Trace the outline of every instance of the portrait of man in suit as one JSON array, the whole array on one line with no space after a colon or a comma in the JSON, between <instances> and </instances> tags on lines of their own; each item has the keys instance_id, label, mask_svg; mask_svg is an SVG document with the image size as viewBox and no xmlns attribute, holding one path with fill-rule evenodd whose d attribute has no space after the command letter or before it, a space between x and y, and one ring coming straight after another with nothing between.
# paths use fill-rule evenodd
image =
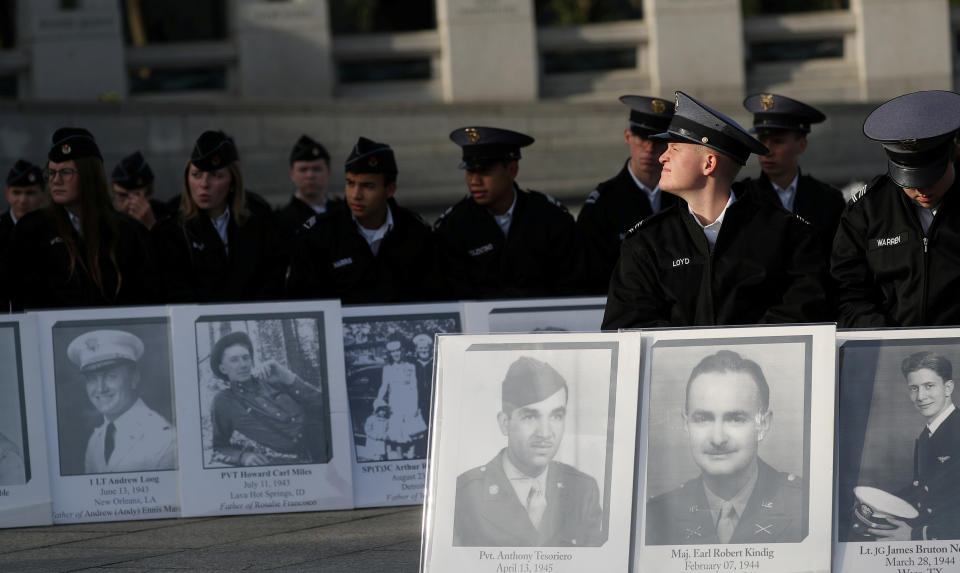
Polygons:
<instances>
[{"instance_id":1,"label":"portrait of man in suit","mask_svg":"<svg viewBox=\"0 0 960 573\"><path fill-rule=\"evenodd\" d=\"M566 418L570 409L568 383L559 372L547 363L528 356L521 356L511 363L501 385L501 410L496 414L498 427L508 443L493 459L458 476L454 512L453 546L571 547L578 546L598 546L603 543L598 485L594 478L567 464L554 460L564 436Z\"/></svg>"}]
</instances>

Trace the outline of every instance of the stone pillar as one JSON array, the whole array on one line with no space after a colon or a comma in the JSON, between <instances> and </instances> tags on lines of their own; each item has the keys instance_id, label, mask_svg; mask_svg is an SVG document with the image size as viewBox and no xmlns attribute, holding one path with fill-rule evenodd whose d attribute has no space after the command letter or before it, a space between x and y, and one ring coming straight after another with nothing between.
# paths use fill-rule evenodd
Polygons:
<instances>
[{"instance_id":1,"label":"stone pillar","mask_svg":"<svg viewBox=\"0 0 960 573\"><path fill-rule=\"evenodd\" d=\"M237 81L240 97L250 99L328 99L332 97L334 81L331 34L327 0L303 0L295 2L272 2L264 0L233 0L235 19L235 40L238 52Z\"/></svg>"},{"instance_id":2,"label":"stone pillar","mask_svg":"<svg viewBox=\"0 0 960 573\"><path fill-rule=\"evenodd\" d=\"M125 97L127 86L122 29L122 19L119 4L116 0L90 0L75 3L75 8L65 8L59 0L36 0L28 2L18 2L21 42L30 60L30 68L26 89L22 92L24 98L37 100L86 101L101 99L115 99Z\"/></svg>"},{"instance_id":3,"label":"stone pillar","mask_svg":"<svg viewBox=\"0 0 960 573\"><path fill-rule=\"evenodd\" d=\"M952 45L949 0L913 0L906 2L899 0L851 0L851 10L855 15L857 26L857 42L861 97L865 101L882 101L909 92L932 89L951 90L953 85L953 72L951 59Z\"/></svg>"},{"instance_id":4,"label":"stone pillar","mask_svg":"<svg viewBox=\"0 0 960 573\"><path fill-rule=\"evenodd\" d=\"M681 90L709 105L738 102L742 99L745 85L743 23L739 0L643 0L644 15L649 33L649 46L652 95L671 98L675 90Z\"/></svg>"},{"instance_id":5,"label":"stone pillar","mask_svg":"<svg viewBox=\"0 0 960 573\"><path fill-rule=\"evenodd\" d=\"M443 98L448 102L499 101L534 101L538 96L539 74L534 5L533 0L436 0L438 26L442 49Z\"/></svg>"}]
</instances>

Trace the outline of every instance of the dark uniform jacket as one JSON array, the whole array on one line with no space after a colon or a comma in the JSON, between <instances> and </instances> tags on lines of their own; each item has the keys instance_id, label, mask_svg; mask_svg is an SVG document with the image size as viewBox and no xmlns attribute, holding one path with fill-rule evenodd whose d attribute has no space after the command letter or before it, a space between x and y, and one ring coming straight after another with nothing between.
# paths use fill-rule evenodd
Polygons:
<instances>
[{"instance_id":1,"label":"dark uniform jacket","mask_svg":"<svg viewBox=\"0 0 960 573\"><path fill-rule=\"evenodd\" d=\"M900 496L915 506L920 515L912 524L912 539L924 539L924 526L926 526L926 539L960 539L960 472L960 410L954 410L943 422L932 436L926 437L926 426L916 440L914 452L914 478L912 484L900 492Z\"/></svg>"},{"instance_id":2,"label":"dark uniform jacket","mask_svg":"<svg viewBox=\"0 0 960 573\"><path fill-rule=\"evenodd\" d=\"M798 179L793 206L793 212L811 224L816 232L826 260L828 263L834 238L845 204L842 192L834 187L801 172ZM747 179L743 181L744 186L759 199L768 201L777 206L783 205L769 178L764 172L758 179Z\"/></svg>"},{"instance_id":3,"label":"dark uniform jacket","mask_svg":"<svg viewBox=\"0 0 960 573\"><path fill-rule=\"evenodd\" d=\"M148 304L156 302L157 295L155 270L150 255L148 230L126 214L117 213L117 234L115 249L115 264L106 251L106 227L101 232L101 249L99 264L103 285L102 291L96 285L89 270L89 263L85 259L85 244L79 234L70 225L70 231L81 255L71 275L70 268L70 255L62 237L53 210L63 207L54 206L26 214L18 222L11 237L5 269L13 310L52 308ZM118 291L117 269L120 273L120 286Z\"/></svg>"},{"instance_id":4,"label":"dark uniform jacket","mask_svg":"<svg viewBox=\"0 0 960 573\"><path fill-rule=\"evenodd\" d=\"M802 480L795 475L779 472L758 458L759 472L757 482L730 540L730 544L763 543L785 543L801 541L807 534L804 526L806 507L803 502L805 492ZM653 498L646 503L646 541L647 545L720 544L701 475L676 489Z\"/></svg>"},{"instance_id":5,"label":"dark uniform jacket","mask_svg":"<svg viewBox=\"0 0 960 573\"><path fill-rule=\"evenodd\" d=\"M620 244L630 229L643 219L654 214L647 193L638 187L629 171L629 159L616 176L602 183L588 196L577 218L577 226L584 245L587 274L585 283L590 294L606 294L612 272L620 253ZM660 191L661 210L675 203L677 199L675 195Z\"/></svg>"},{"instance_id":6,"label":"dark uniform jacket","mask_svg":"<svg viewBox=\"0 0 960 573\"><path fill-rule=\"evenodd\" d=\"M0 216L0 277L6 277L6 254L15 224L13 220L9 209ZM0 278L0 312L8 312L10 303L9 286L7 279Z\"/></svg>"},{"instance_id":7,"label":"dark uniform jacket","mask_svg":"<svg viewBox=\"0 0 960 573\"><path fill-rule=\"evenodd\" d=\"M0 254L5 252L14 228L15 224L12 218L10 210L8 210L1 215L0 216Z\"/></svg>"},{"instance_id":8,"label":"dark uniform jacket","mask_svg":"<svg viewBox=\"0 0 960 573\"><path fill-rule=\"evenodd\" d=\"M503 470L502 457L506 450L502 451L487 464L470 470L458 476L454 515L453 546L569 547L574 546L600 546L603 542L598 486L593 478L568 465L552 461L547 468L546 493L547 505L538 529L534 527Z\"/></svg>"},{"instance_id":9,"label":"dark uniform jacket","mask_svg":"<svg viewBox=\"0 0 960 573\"><path fill-rule=\"evenodd\" d=\"M166 303L202 302L234 302L276 299L282 296L287 259L269 207L263 200L248 193L247 207L251 215L241 227L237 225L232 212L227 231L229 250L226 249L210 218L203 213L181 224L179 216L170 217L159 223L152 230L152 242L158 266L162 273Z\"/></svg>"},{"instance_id":10,"label":"dark uniform jacket","mask_svg":"<svg viewBox=\"0 0 960 573\"><path fill-rule=\"evenodd\" d=\"M390 198L388 202L393 216L394 226L383 239L375 256L348 208L339 208L320 224L315 225L301 233L294 250L288 283L288 295L293 298L340 298L344 304L401 302L433 300L441 296L442 288L440 274L437 268L436 250L430 228L414 213L400 206Z\"/></svg>"},{"instance_id":11,"label":"dark uniform jacket","mask_svg":"<svg viewBox=\"0 0 960 573\"><path fill-rule=\"evenodd\" d=\"M838 310L838 326L852 328L949 325L960 324L960 304L956 301L960 288L960 175L943 199L926 237L923 232L913 204L900 187L887 176L880 176L856 196L844 212L834 243L830 270L837 284Z\"/></svg>"},{"instance_id":12,"label":"dark uniform jacket","mask_svg":"<svg viewBox=\"0 0 960 573\"><path fill-rule=\"evenodd\" d=\"M326 212L319 214L308 204L294 195L288 204L276 211L276 221L281 232L287 240L292 240L305 230L310 228L330 216L339 209L346 208L342 199L327 199Z\"/></svg>"},{"instance_id":13,"label":"dark uniform jacket","mask_svg":"<svg viewBox=\"0 0 960 573\"><path fill-rule=\"evenodd\" d=\"M825 320L830 315L825 286L828 276L813 230L809 225L780 207L754 200L734 187L736 201L728 208L712 254L703 231L683 201L643 221L622 244L620 258L612 275L602 329L665 326L699 326L741 324L812 322Z\"/></svg>"},{"instance_id":14,"label":"dark uniform jacket","mask_svg":"<svg viewBox=\"0 0 960 573\"><path fill-rule=\"evenodd\" d=\"M554 199L535 191L525 191L515 187L517 195L509 232L506 236L490 212L467 197L448 209L436 222L435 229L439 245L441 266L450 287L448 298L471 299L551 297L582 294L583 256L574 220L563 205Z\"/></svg>"}]
</instances>

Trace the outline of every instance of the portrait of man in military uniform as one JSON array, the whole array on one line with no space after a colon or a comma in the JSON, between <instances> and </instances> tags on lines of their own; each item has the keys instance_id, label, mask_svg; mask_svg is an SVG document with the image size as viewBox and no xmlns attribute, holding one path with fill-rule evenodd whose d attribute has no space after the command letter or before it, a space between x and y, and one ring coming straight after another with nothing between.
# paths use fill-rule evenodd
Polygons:
<instances>
[{"instance_id":1,"label":"portrait of man in military uniform","mask_svg":"<svg viewBox=\"0 0 960 573\"><path fill-rule=\"evenodd\" d=\"M507 444L487 463L464 472L457 477L453 532L453 546L582 547L601 546L605 540L599 488L595 478L572 466L554 459L562 442L569 412L578 406L570 401L570 387L566 379L550 364L530 356L521 355L509 365L501 385L501 409L496 415L497 425Z\"/></svg>"},{"instance_id":2,"label":"portrait of man in military uniform","mask_svg":"<svg viewBox=\"0 0 960 573\"><path fill-rule=\"evenodd\" d=\"M748 357L747 349L713 349L708 353L685 351L700 358L687 377L679 413L683 431L672 452L652 449L648 462L648 497L645 515L646 545L789 543L802 541L807 535L807 489L801 476L783 471L763 457L778 450L764 448L766 439L776 430L771 387L760 364ZM679 485L663 491L663 480L656 484L650 475L673 465L676 460L664 460L658 456L689 456L700 475L687 475ZM652 392L650 444L661 439L666 426L657 424L664 416L675 417L677 411L660 403L664 383L671 385L675 394L678 380L660 380L660 392ZM803 430L798 412L787 412L787 425L783 427L790 447L787 451L802 451L802 438L796 438L791 430ZM783 349L762 350L757 345L750 348L752 355L782 353ZM802 366L789 368L782 362L774 369L780 376L795 368L802 373ZM775 403L784 405L792 403L782 398ZM792 381L801 391L804 386ZM781 381L774 388L785 386ZM656 349L653 359L656 368Z\"/></svg>"}]
</instances>

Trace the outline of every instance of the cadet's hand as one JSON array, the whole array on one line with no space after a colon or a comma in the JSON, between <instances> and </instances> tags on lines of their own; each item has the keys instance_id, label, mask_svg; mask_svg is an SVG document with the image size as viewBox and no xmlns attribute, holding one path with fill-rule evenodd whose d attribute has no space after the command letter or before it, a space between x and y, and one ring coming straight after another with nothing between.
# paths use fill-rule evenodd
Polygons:
<instances>
[{"instance_id":1,"label":"cadet's hand","mask_svg":"<svg viewBox=\"0 0 960 573\"><path fill-rule=\"evenodd\" d=\"M138 192L131 192L127 205L127 213L142 223L149 229L157 222L148 199L142 194Z\"/></svg>"},{"instance_id":2,"label":"cadet's hand","mask_svg":"<svg viewBox=\"0 0 960 573\"><path fill-rule=\"evenodd\" d=\"M279 382L289 385L294 383L296 376L288 369L280 364L275 360L271 359L263 362L258 366L253 369L252 373L254 377L260 380L264 380L270 382Z\"/></svg>"},{"instance_id":3,"label":"cadet's hand","mask_svg":"<svg viewBox=\"0 0 960 573\"><path fill-rule=\"evenodd\" d=\"M241 454L240 465L245 466L257 466L270 465L270 460L265 456L259 453L253 452L245 452Z\"/></svg>"},{"instance_id":4,"label":"cadet's hand","mask_svg":"<svg viewBox=\"0 0 960 573\"><path fill-rule=\"evenodd\" d=\"M891 541L907 541L911 540L911 535L912 529L909 524L901 520L891 517L885 518L890 524L895 526L895 529L879 529L871 528L866 531L874 535L879 539Z\"/></svg>"}]
</instances>

